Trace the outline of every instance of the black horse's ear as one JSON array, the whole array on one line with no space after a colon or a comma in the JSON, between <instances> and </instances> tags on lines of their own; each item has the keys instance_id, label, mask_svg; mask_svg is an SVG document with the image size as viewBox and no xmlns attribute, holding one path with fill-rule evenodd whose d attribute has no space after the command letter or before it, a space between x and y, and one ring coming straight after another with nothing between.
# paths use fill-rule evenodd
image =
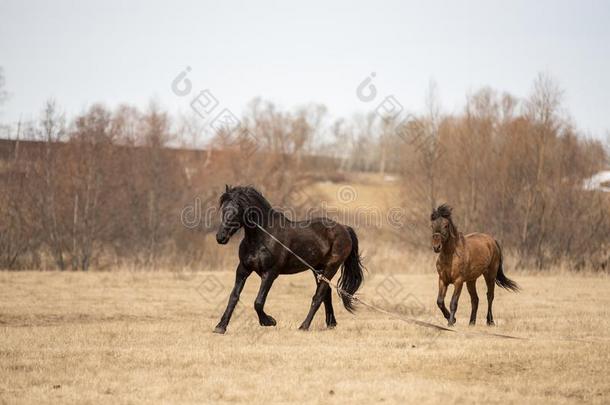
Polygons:
<instances>
[{"instance_id":1,"label":"black horse's ear","mask_svg":"<svg viewBox=\"0 0 610 405\"><path fill-rule=\"evenodd\" d=\"M228 184L225 184L225 192L229 192L231 188Z\"/></svg>"}]
</instances>

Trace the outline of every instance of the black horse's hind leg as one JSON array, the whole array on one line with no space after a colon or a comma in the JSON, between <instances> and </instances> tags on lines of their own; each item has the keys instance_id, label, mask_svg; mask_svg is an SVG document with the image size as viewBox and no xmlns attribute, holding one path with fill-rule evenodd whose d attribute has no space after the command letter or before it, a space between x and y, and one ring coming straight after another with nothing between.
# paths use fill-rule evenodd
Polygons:
<instances>
[{"instance_id":1,"label":"black horse's hind leg","mask_svg":"<svg viewBox=\"0 0 610 405\"><path fill-rule=\"evenodd\" d=\"M236 305L239 300L239 297L244 286L247 278L250 274L252 272L248 270L240 263L237 269L235 283L232 291L230 295L226 310L223 314L220 321L214 330L215 333L219 333L224 334Z\"/></svg>"},{"instance_id":2,"label":"black horse's hind leg","mask_svg":"<svg viewBox=\"0 0 610 405\"><path fill-rule=\"evenodd\" d=\"M259 291L257 297L255 301L254 306L259 318L259 322L261 326L276 326L276 320L264 312L264 307L267 295L274 281L277 277L277 274L273 272L266 272L261 275L261 283Z\"/></svg>"},{"instance_id":3,"label":"black horse's hind leg","mask_svg":"<svg viewBox=\"0 0 610 405\"><path fill-rule=\"evenodd\" d=\"M328 328L333 328L337 326L337 321L336 321L332 304L332 289L328 288L325 295L324 300L325 309L326 315L326 324Z\"/></svg>"},{"instance_id":4,"label":"black horse's hind leg","mask_svg":"<svg viewBox=\"0 0 610 405\"><path fill-rule=\"evenodd\" d=\"M326 324L328 328L333 328L337 326L337 321L336 321L332 304L332 290L329 288L325 294L323 300L325 308L326 320ZM318 281L315 271L313 274L317 285L322 281Z\"/></svg>"},{"instance_id":5,"label":"black horse's hind leg","mask_svg":"<svg viewBox=\"0 0 610 405\"><path fill-rule=\"evenodd\" d=\"M324 298L327 290L330 291L330 287L324 282L320 282L317 286L316 292L312 298L310 309L307 316L299 328L299 329L304 330L308 330L312 321Z\"/></svg>"},{"instance_id":6,"label":"black horse's hind leg","mask_svg":"<svg viewBox=\"0 0 610 405\"><path fill-rule=\"evenodd\" d=\"M313 319L322 302L325 300L327 294L331 292L330 286L326 282L320 281L317 285L316 291L313 297L309 312L299 329L304 330L308 330ZM340 265L340 263L336 264L332 264L327 266L323 273L324 277L331 280L336 273Z\"/></svg>"}]
</instances>

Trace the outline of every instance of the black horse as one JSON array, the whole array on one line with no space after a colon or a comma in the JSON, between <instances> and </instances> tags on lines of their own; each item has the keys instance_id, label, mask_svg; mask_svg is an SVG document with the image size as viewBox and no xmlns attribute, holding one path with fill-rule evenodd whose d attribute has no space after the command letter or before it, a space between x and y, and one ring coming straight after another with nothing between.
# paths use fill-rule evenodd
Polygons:
<instances>
[{"instance_id":1,"label":"black horse","mask_svg":"<svg viewBox=\"0 0 610 405\"><path fill-rule=\"evenodd\" d=\"M294 274L310 269L297 258L299 257L330 281L342 265L341 276L338 283L341 289L352 295L357 291L363 280L363 268L358 251L358 239L353 229L326 218L319 218L298 222L290 221L280 212L272 208L269 202L253 187L245 186L227 187L220 199L220 209L222 220L216 238L219 244L226 244L229 240L240 228L244 227L244 237L239 247L239 264L236 271L235 284L229 298L227 307L214 331L218 333L224 333L248 276L255 271L261 278L261 284L254 306L261 326L276 326L276 320L264 312L264 305L269 291L275 279L281 274ZM322 302L325 304L327 328L333 328L337 325L332 306L332 296L330 286L316 278L317 286L308 314L299 329L307 330ZM352 300L347 295L341 295L344 306L351 313L354 308Z\"/></svg>"}]
</instances>

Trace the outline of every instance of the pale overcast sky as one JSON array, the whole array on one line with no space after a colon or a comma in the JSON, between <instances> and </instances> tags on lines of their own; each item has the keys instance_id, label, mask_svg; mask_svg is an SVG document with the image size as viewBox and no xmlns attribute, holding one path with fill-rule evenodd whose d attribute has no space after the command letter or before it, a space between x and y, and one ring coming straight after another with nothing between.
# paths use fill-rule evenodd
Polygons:
<instances>
[{"instance_id":1,"label":"pale overcast sky","mask_svg":"<svg viewBox=\"0 0 610 405\"><path fill-rule=\"evenodd\" d=\"M0 64L5 70L6 88L12 95L2 109L0 121L8 122L37 117L45 100L53 96L70 116L99 101L111 106L125 102L145 107L153 97L171 111L188 110L188 98L172 94L171 81L188 65L194 91L209 88L222 105L238 113L257 95L275 102L284 109L312 102L325 104L334 116L345 116L374 109L373 103L365 103L356 98L356 88L369 73L376 72L375 84L381 97L393 93L406 109L420 110L429 80L436 80L446 112L459 111L467 94L484 85L525 97L537 73L543 71L555 77L565 91L565 106L583 132L603 139L610 128L610 1L412 1L212 1L15 1L0 0Z\"/></svg>"}]
</instances>

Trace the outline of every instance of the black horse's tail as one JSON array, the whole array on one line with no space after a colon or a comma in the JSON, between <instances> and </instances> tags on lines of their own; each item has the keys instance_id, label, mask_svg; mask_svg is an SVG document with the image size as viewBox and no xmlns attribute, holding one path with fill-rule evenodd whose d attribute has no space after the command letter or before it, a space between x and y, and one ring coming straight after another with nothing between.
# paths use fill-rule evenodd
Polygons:
<instances>
[{"instance_id":1,"label":"black horse's tail","mask_svg":"<svg viewBox=\"0 0 610 405\"><path fill-rule=\"evenodd\" d=\"M350 236L352 241L352 248L350 253L342 265L341 274L338 283L340 289L351 295L349 296L339 293L345 308L350 312L355 311L353 299L350 297L354 295L361 285L363 281L363 274L364 266L362 265L361 258L359 254L358 243L358 238L353 228L347 227Z\"/></svg>"},{"instance_id":2,"label":"black horse's tail","mask_svg":"<svg viewBox=\"0 0 610 405\"><path fill-rule=\"evenodd\" d=\"M507 277L506 276L503 271L503 256L502 251L498 242L496 240L496 244L499 250L500 258L498 270L495 282L497 285L503 288L517 293L520 289L519 285L515 282Z\"/></svg>"}]
</instances>

